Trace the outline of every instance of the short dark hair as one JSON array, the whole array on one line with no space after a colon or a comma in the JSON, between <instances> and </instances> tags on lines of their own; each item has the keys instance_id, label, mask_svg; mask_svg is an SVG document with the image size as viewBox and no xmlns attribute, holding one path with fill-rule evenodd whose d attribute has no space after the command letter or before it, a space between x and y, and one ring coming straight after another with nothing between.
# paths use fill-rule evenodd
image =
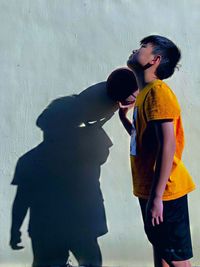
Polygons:
<instances>
[{"instance_id":1,"label":"short dark hair","mask_svg":"<svg viewBox=\"0 0 200 267\"><path fill-rule=\"evenodd\" d=\"M150 35L150 36L143 38L140 42L140 44L144 44L151 43L153 46L153 54L162 56L161 57L161 61L156 71L156 74L159 79L165 79L173 75L175 69L181 57L181 52L180 50L172 41L165 37L157 35Z\"/></svg>"},{"instance_id":2,"label":"short dark hair","mask_svg":"<svg viewBox=\"0 0 200 267\"><path fill-rule=\"evenodd\" d=\"M107 93L110 98L115 101L123 101L130 96L133 92L137 91L138 88L135 76L133 72L129 69L124 67L125 68L119 68L113 71L109 76L107 80L106 85Z\"/></svg>"}]
</instances>

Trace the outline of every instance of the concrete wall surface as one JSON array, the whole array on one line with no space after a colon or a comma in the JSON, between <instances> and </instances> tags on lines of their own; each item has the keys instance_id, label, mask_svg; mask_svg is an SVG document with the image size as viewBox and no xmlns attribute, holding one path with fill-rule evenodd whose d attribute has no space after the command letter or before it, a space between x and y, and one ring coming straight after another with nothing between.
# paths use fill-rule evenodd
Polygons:
<instances>
[{"instance_id":1,"label":"concrete wall surface","mask_svg":"<svg viewBox=\"0 0 200 267\"><path fill-rule=\"evenodd\" d=\"M52 234L56 227L58 235L70 235L70 242L81 237L86 240L97 235L104 266L139 267L152 267L152 253L151 248L144 234L138 202L132 193L132 185L129 160L129 138L119 121L116 106L105 97L105 80L112 70L120 66L124 66L131 51L139 46L139 41L144 37L151 34L163 35L173 40L181 48L182 54L181 67L172 78L166 81L174 90L181 104L186 138L186 143L183 160L197 184L197 188L189 197L191 227L194 251L193 266L200 266L200 234L199 229L200 221L199 208L200 198L199 181L200 121L199 110L200 96L199 92L200 80L199 70L200 54L199 16L200 0L139 0L0 0L0 60L1 64L0 77L1 94L0 103L1 122L0 138L1 142L0 157L0 267L31 267L32 257L31 241L27 233L29 218L29 211L21 228L23 250L12 250L9 245L11 221L11 211L17 187L10 182L23 186L23 200L18 207L24 209L27 198L34 202L36 212L32 214L32 224L38 224L43 230L38 234L40 242L45 231L49 231L49 243L56 241ZM69 257L74 265L77 265L76 253L71 249ZM52 228L46 229L41 217L50 222ZM81 232L87 224L90 234ZM32 233L38 230L31 226ZM18 169L14 171L18 161Z\"/></svg>"}]
</instances>

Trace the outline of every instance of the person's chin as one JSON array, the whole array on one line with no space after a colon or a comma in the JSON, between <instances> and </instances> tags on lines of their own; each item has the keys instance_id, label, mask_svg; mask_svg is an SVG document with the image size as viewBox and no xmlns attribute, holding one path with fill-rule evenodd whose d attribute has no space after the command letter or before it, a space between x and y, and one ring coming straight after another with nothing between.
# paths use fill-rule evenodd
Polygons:
<instances>
[{"instance_id":1,"label":"person's chin","mask_svg":"<svg viewBox=\"0 0 200 267\"><path fill-rule=\"evenodd\" d=\"M134 67L133 63L129 60L127 60L127 65L130 69L134 69Z\"/></svg>"}]
</instances>

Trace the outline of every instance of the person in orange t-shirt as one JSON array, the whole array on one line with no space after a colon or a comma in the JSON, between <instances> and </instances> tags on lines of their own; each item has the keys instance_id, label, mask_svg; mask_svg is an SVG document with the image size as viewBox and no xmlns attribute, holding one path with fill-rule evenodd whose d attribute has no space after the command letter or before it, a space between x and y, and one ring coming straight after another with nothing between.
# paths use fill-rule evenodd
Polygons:
<instances>
[{"instance_id":1,"label":"person in orange t-shirt","mask_svg":"<svg viewBox=\"0 0 200 267\"><path fill-rule=\"evenodd\" d=\"M134 72L138 84L139 92L134 103L133 122L131 123L126 116L130 106L121 106L119 113L120 118L125 128L131 136L130 154L134 193L139 199L146 234L153 246L154 254L154 267L191 267L189 259L193 256L189 223L187 196L188 193L195 189L195 185L190 175L186 169L181 159L184 146L184 134L181 117L181 110L176 97L172 90L162 80L172 76L181 56L180 51L172 41L164 37L156 35L152 35L144 38L141 42L141 47L137 50L133 51L127 62L128 67Z\"/></svg>"}]
</instances>

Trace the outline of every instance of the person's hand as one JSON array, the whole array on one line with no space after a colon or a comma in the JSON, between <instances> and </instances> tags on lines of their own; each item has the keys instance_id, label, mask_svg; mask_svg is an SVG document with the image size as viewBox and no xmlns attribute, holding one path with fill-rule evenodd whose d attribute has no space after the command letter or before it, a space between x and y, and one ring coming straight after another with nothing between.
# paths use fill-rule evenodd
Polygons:
<instances>
[{"instance_id":1,"label":"person's hand","mask_svg":"<svg viewBox=\"0 0 200 267\"><path fill-rule=\"evenodd\" d=\"M163 202L161 197L156 197L151 200L148 201L147 208L147 219L150 224L150 221L153 226L154 226L158 225L163 222Z\"/></svg>"},{"instance_id":2,"label":"person's hand","mask_svg":"<svg viewBox=\"0 0 200 267\"><path fill-rule=\"evenodd\" d=\"M127 114L129 110L133 108L134 106L135 101L127 104L126 104L119 102L119 108L120 106L119 111L119 116L122 117L126 117Z\"/></svg>"},{"instance_id":3,"label":"person's hand","mask_svg":"<svg viewBox=\"0 0 200 267\"><path fill-rule=\"evenodd\" d=\"M135 94L133 94L128 97L124 100L120 102L119 103L120 110L119 111L119 115L126 116L127 112L134 107L135 101L136 101L136 97L138 93L138 91L136 91Z\"/></svg>"},{"instance_id":4,"label":"person's hand","mask_svg":"<svg viewBox=\"0 0 200 267\"><path fill-rule=\"evenodd\" d=\"M20 245L17 244L21 243L21 234L19 230L18 232L14 233L12 233L10 241L10 245L13 250L20 250L24 248L24 246Z\"/></svg>"}]
</instances>

